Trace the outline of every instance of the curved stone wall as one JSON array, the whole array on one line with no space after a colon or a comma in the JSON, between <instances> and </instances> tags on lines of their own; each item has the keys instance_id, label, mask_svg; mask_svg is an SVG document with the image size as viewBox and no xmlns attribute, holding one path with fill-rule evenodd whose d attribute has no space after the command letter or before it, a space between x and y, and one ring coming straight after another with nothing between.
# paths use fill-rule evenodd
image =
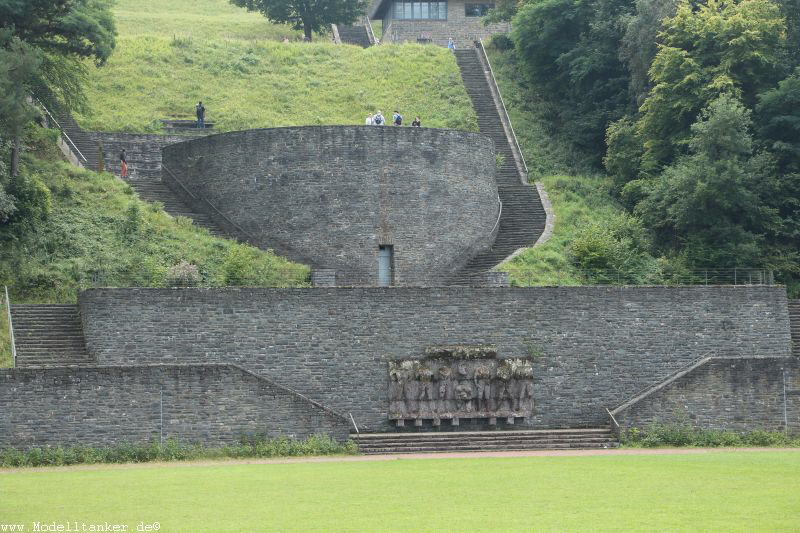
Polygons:
<instances>
[{"instance_id":1,"label":"curved stone wall","mask_svg":"<svg viewBox=\"0 0 800 533\"><path fill-rule=\"evenodd\" d=\"M221 226L258 245L319 268L336 269L339 283L375 284L377 280L379 246L392 245L394 282L400 284L435 281L457 270L470 258L493 244L499 211L495 171L494 147L490 138L480 134L449 130L363 126L315 126L242 131L211 136L164 147L163 151L164 181L196 209L210 213Z\"/></svg>"}]
</instances>

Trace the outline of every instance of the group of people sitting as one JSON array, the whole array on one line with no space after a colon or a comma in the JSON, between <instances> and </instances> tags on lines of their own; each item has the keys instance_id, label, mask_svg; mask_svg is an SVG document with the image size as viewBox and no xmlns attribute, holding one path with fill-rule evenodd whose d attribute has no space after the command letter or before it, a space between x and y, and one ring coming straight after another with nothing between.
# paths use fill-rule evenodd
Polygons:
<instances>
[{"instance_id":1,"label":"group of people sitting","mask_svg":"<svg viewBox=\"0 0 800 533\"><path fill-rule=\"evenodd\" d=\"M375 114L369 113L365 122L366 125L386 125L386 120L381 111L379 109ZM392 125L397 126L402 126L403 118L401 114L396 110L395 110L392 117ZM421 127L421 122L419 117L415 117L411 124L412 127Z\"/></svg>"}]
</instances>

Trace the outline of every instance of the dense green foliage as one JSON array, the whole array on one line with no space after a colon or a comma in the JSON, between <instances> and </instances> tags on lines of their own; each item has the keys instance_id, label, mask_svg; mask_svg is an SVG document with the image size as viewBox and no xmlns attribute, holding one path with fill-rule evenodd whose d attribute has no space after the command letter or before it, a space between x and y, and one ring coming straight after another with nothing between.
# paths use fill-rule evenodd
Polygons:
<instances>
[{"instance_id":1,"label":"dense green foliage","mask_svg":"<svg viewBox=\"0 0 800 533\"><path fill-rule=\"evenodd\" d=\"M324 435L320 435L301 440L284 437L270 438L259 435L243 436L237 444L214 447L210 447L195 443L188 443L173 439L168 439L163 443L153 442L146 444L121 443L113 446L103 447L95 447L83 445L42 447L33 447L25 449L17 449L8 447L0 449L0 467L18 467L61 466L81 464L116 463L139 463L157 461L187 461L203 459L238 458L262 458L356 454L358 448L353 441L340 443Z\"/></svg>"},{"instance_id":2,"label":"dense green foliage","mask_svg":"<svg viewBox=\"0 0 800 533\"><path fill-rule=\"evenodd\" d=\"M147 464L15 470L0 474L4 524L61 523L70 520L124 524L133 532L139 523L159 523L160 531L235 533L247 531L301 532L466 531L516 532L525 531L692 531L759 532L794 531L800 518L797 496L800 491L800 453L780 451L743 452L709 451L676 455L646 454L628 450L625 455L550 457L444 459L363 461L347 458L308 462L289 460L284 464L238 464L224 463Z\"/></svg>"},{"instance_id":3,"label":"dense green foliage","mask_svg":"<svg viewBox=\"0 0 800 533\"><path fill-rule=\"evenodd\" d=\"M792 435L782 432L772 432L761 430L743 432L702 429L694 428L686 424L654 424L643 430L636 428L624 431L620 436L620 441L623 446L651 448L662 447L686 447L690 446L699 447L800 447L800 436Z\"/></svg>"},{"instance_id":4,"label":"dense green foliage","mask_svg":"<svg viewBox=\"0 0 800 533\"><path fill-rule=\"evenodd\" d=\"M90 172L63 163L54 145L53 130L32 129L28 138L29 151L24 158L20 175L27 188L17 194L37 209L44 204L46 209L28 212L11 222L0 226L0 285L10 285L12 302L70 302L75 300L78 289L90 286L158 286L192 284L204 286L253 285L270 286L298 286L306 283L309 268L282 259L267 251L210 236L206 230L195 227L189 219L169 217L158 205L141 202L130 187L110 174ZM181 273L183 263L195 266L188 280Z\"/></svg>"},{"instance_id":5,"label":"dense green foliage","mask_svg":"<svg viewBox=\"0 0 800 533\"><path fill-rule=\"evenodd\" d=\"M797 0L525 0L514 15L513 50L507 53L525 81L520 92L541 111L540 118L583 154L582 160L594 167L601 158L611 179L608 191L630 214L626 226L645 239L614 237L613 226L601 223L579 240L570 237L571 254L564 258L574 267L650 264L655 260L660 270L683 271L707 268L762 268L775 270L779 280L789 284L793 294L800 267L800 207L797 196L800 191L800 79L796 70L800 56ZM638 241L632 250L623 243Z\"/></svg>"},{"instance_id":6,"label":"dense green foliage","mask_svg":"<svg viewBox=\"0 0 800 533\"><path fill-rule=\"evenodd\" d=\"M250 11L260 11L268 20L279 23L291 23L295 29L302 29L306 40L311 41L314 32L326 31L329 24L349 24L353 22L366 11L368 5L366 0L230 0L231 3L237 6L246 8Z\"/></svg>"}]
</instances>

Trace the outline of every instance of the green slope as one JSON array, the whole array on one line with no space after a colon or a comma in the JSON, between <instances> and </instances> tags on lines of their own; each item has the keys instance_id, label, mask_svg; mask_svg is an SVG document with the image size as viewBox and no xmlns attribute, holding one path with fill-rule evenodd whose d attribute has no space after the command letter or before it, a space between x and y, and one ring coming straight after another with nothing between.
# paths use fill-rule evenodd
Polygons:
<instances>
[{"instance_id":1,"label":"green slope","mask_svg":"<svg viewBox=\"0 0 800 533\"><path fill-rule=\"evenodd\" d=\"M311 124L362 124L367 112L399 110L409 121L420 115L425 126L477 130L477 121L452 54L443 48L412 45L374 47L366 50L352 46L335 46L323 35L314 43L282 42L282 37L295 34L285 26L269 24L262 16L233 7L225 0L161 2L157 0L123 0L115 7L119 36L116 50L104 68L92 69L86 92L90 110L77 118L84 129L103 131L158 132L161 118L193 118L194 106L201 99L207 108L207 118L220 131Z\"/></svg>"}]
</instances>

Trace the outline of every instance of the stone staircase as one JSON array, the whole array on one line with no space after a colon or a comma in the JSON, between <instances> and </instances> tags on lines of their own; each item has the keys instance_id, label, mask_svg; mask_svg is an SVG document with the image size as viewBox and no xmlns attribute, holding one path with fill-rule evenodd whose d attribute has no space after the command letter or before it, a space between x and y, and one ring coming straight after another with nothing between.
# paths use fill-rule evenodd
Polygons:
<instances>
[{"instance_id":1,"label":"stone staircase","mask_svg":"<svg viewBox=\"0 0 800 533\"><path fill-rule=\"evenodd\" d=\"M206 229L214 236L231 238L231 236L222 231L209 215L192 209L188 206L170 189L165 185L161 178L161 149L165 146L186 140L185 136L151 134L145 135L93 132L89 134L96 142L102 143L106 168L115 173L119 173L119 154L124 147L129 168L129 177L127 181L143 200L161 203L167 213L173 216L182 216L190 218L198 226Z\"/></svg>"},{"instance_id":2,"label":"stone staircase","mask_svg":"<svg viewBox=\"0 0 800 533\"><path fill-rule=\"evenodd\" d=\"M34 304L11 304L11 313L17 354L16 367L47 366L64 366L90 364L94 362L87 352L78 307L74 305Z\"/></svg>"},{"instance_id":3,"label":"stone staircase","mask_svg":"<svg viewBox=\"0 0 800 533\"><path fill-rule=\"evenodd\" d=\"M344 44L350 44L360 46L364 48L367 48L371 46L369 35L364 24L357 24L352 26L338 25L338 30L341 42Z\"/></svg>"},{"instance_id":4,"label":"stone staircase","mask_svg":"<svg viewBox=\"0 0 800 533\"><path fill-rule=\"evenodd\" d=\"M618 441L609 427L588 429L518 430L506 431L446 432L438 432L351 434L351 438L357 443L360 452L366 454L397 454L443 452L510 451L537 450L602 449L618 447Z\"/></svg>"},{"instance_id":5,"label":"stone staircase","mask_svg":"<svg viewBox=\"0 0 800 533\"><path fill-rule=\"evenodd\" d=\"M800 300L794 299L796 300L788 300L788 307L790 324L792 347L792 352L794 356L800 356Z\"/></svg>"},{"instance_id":6,"label":"stone staircase","mask_svg":"<svg viewBox=\"0 0 800 533\"><path fill-rule=\"evenodd\" d=\"M533 245L544 231L546 222L546 214L537 190L526 184L527 177L522 175L516 165L512 146L513 140L507 137L501 116L491 90L488 77L479 56L484 51L474 48L454 50L462 78L477 115L480 132L490 136L495 143L496 151L504 156L504 163L496 174L499 195L502 203L502 210L497 237L492 247L472 259L452 280L457 284L469 284L473 279L479 284L483 280L482 273L491 269L519 249Z\"/></svg>"},{"instance_id":7,"label":"stone staircase","mask_svg":"<svg viewBox=\"0 0 800 533\"><path fill-rule=\"evenodd\" d=\"M55 112L55 117L61 127L62 131L67 135L86 161L81 161L85 168L95 171L99 171L100 155L100 150L97 141L79 127L69 112L62 111L60 112ZM79 154L74 155L79 156Z\"/></svg>"}]
</instances>

